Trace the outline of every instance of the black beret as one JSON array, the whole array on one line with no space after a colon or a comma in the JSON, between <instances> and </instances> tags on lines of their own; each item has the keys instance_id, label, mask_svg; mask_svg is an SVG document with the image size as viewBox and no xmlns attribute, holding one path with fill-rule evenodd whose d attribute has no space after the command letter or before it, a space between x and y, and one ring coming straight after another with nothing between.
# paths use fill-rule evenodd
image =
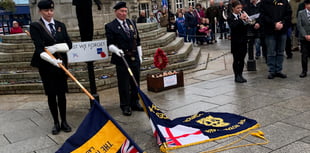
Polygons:
<instances>
[{"instance_id":1,"label":"black beret","mask_svg":"<svg viewBox=\"0 0 310 153\"><path fill-rule=\"evenodd\" d=\"M113 9L117 10L121 8L128 8L126 6L126 2L118 2L113 8Z\"/></svg>"},{"instance_id":2,"label":"black beret","mask_svg":"<svg viewBox=\"0 0 310 153\"><path fill-rule=\"evenodd\" d=\"M310 0L305 0L304 3L306 4L310 4Z\"/></svg>"},{"instance_id":3,"label":"black beret","mask_svg":"<svg viewBox=\"0 0 310 153\"><path fill-rule=\"evenodd\" d=\"M43 9L53 9L54 7L54 2L51 0L40 0L39 4L38 2L38 7L40 10Z\"/></svg>"}]
</instances>

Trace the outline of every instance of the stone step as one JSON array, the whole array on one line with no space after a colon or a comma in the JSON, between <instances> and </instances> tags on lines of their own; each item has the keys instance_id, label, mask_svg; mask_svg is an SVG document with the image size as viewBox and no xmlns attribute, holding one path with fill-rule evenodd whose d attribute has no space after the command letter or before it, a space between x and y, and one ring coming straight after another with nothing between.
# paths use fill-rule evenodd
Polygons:
<instances>
[{"instance_id":1,"label":"stone step","mask_svg":"<svg viewBox=\"0 0 310 153\"><path fill-rule=\"evenodd\" d=\"M4 72L4 70L0 76L0 80L3 82L14 83L23 83L36 82L41 79L40 78L36 68L32 69L32 71L25 71L27 70L19 71L10 71ZM105 75L106 76L112 76L116 74L115 70L115 66L111 64L106 61L95 61L94 64L95 77L98 78ZM172 55L168 55L168 59L170 64L176 63L180 61L182 61L187 58L188 54L190 53L192 49L192 45L189 43L185 43L179 50L176 54ZM85 63L72 63L70 64L69 65L69 70L73 75L79 79L86 80L88 77L87 64ZM154 68L153 61L153 57L151 57L146 60L143 61L141 68L142 71L145 70L149 69Z\"/></svg>"},{"instance_id":2,"label":"stone step","mask_svg":"<svg viewBox=\"0 0 310 153\"><path fill-rule=\"evenodd\" d=\"M139 32L139 33L143 33L153 31L157 29L158 29L158 23L137 23L136 26L137 24L137 28Z\"/></svg>"},{"instance_id":3,"label":"stone step","mask_svg":"<svg viewBox=\"0 0 310 153\"><path fill-rule=\"evenodd\" d=\"M0 55L1 55L0 59L0 63L3 62L26 62L30 60L34 50L34 46L32 42L28 43L0 43ZM159 28L155 30L150 32L146 32L141 34L141 38L143 41L147 41L151 39L154 40L154 39L158 39L164 35L166 34L166 32L165 28ZM77 31L73 31L70 33L76 36L79 37L79 32ZM16 36L8 36L6 40L12 39L17 39ZM100 33L104 35L101 31L96 31L96 33L100 34ZM165 36L164 38L168 37L169 38L172 36ZM23 36L26 34L20 34ZM25 39L31 39L26 37Z\"/></svg>"},{"instance_id":4,"label":"stone step","mask_svg":"<svg viewBox=\"0 0 310 153\"><path fill-rule=\"evenodd\" d=\"M1 38L3 43L8 43L19 44L28 43L32 44L32 41L29 36L25 33L20 33L22 34L6 35L1 35L0 38ZM152 31L158 29L158 24L156 23L139 23L138 25L137 23L137 28L139 32L139 33L143 33ZM93 38L94 40L101 39L105 38L105 30L103 26L102 29L98 29L94 30ZM68 30L68 33L72 41L76 41L76 42L80 41L80 34L78 29L74 30ZM0 51L1 53L2 51L0 49ZM1 46L0 48L1 49Z\"/></svg>"},{"instance_id":5,"label":"stone step","mask_svg":"<svg viewBox=\"0 0 310 153\"><path fill-rule=\"evenodd\" d=\"M12 53L4 53L0 52L0 63L6 63L18 61L21 62L27 62L31 61L31 60L33 53L34 52L28 52Z\"/></svg>"},{"instance_id":6,"label":"stone step","mask_svg":"<svg viewBox=\"0 0 310 153\"><path fill-rule=\"evenodd\" d=\"M31 94L44 93L42 85L43 84L38 81L37 83L34 82L22 84L2 84L0 87L0 94ZM192 48L194 49L190 52L188 57L181 62L170 64L166 67L163 71L176 70L184 70L194 68L198 63L200 56L200 48ZM105 79L96 79L97 90L103 90L109 88L118 86L117 85L117 80L115 76L115 75ZM152 68L154 69L144 70L146 71L141 71L141 81L146 79L147 74L152 74L162 72L161 70L160 70L156 68ZM82 92L80 88L73 82L69 80L69 92ZM83 79L79 80L78 76L74 76L80 81L80 83L88 89L89 89L89 86L88 79ZM112 65L111 69L113 68L115 72L115 69ZM186 46L190 46L192 45L188 45ZM184 43L187 44L189 43Z\"/></svg>"},{"instance_id":7,"label":"stone step","mask_svg":"<svg viewBox=\"0 0 310 153\"><path fill-rule=\"evenodd\" d=\"M165 34L161 37L157 39L154 39L146 41L142 41L141 44L142 48L145 49L149 49L162 47L167 45L173 41L176 37L176 34L173 32L169 32Z\"/></svg>"},{"instance_id":8,"label":"stone step","mask_svg":"<svg viewBox=\"0 0 310 153\"><path fill-rule=\"evenodd\" d=\"M176 39L171 42L167 45L162 47L158 47L165 51L168 54L173 54L177 52L179 48L181 48L184 43L184 42L183 38L177 37L176 38ZM153 57L155 53L158 48L144 49L143 47L143 56L149 57Z\"/></svg>"},{"instance_id":9,"label":"stone step","mask_svg":"<svg viewBox=\"0 0 310 153\"><path fill-rule=\"evenodd\" d=\"M19 49L22 53L17 54L11 53L2 54L5 56L0 58L0 66L1 72L6 71L33 71L33 68L29 66L30 64L31 58L33 53L23 51L23 49ZM142 44L143 50L148 49L153 49L152 53L153 52L155 52L158 47L163 47L168 46L164 49L168 49L174 48L176 44L180 46L181 45L181 41L180 39L176 39L175 33L165 33L164 35L157 39L142 42ZM14 45L5 43L7 46L11 46L13 47ZM152 46L154 48L149 48ZM20 45L16 45L19 46L20 48ZM21 56L16 56L19 55Z\"/></svg>"},{"instance_id":10,"label":"stone step","mask_svg":"<svg viewBox=\"0 0 310 153\"><path fill-rule=\"evenodd\" d=\"M30 61L27 62L12 62L4 63L0 63L0 73L13 72L21 72L19 71L26 72L24 71L28 72L31 72L35 70L36 69L30 66Z\"/></svg>"},{"instance_id":11,"label":"stone step","mask_svg":"<svg viewBox=\"0 0 310 153\"><path fill-rule=\"evenodd\" d=\"M157 29L152 31L141 33L139 33L140 39L143 41L141 42L152 40L157 39L162 36L166 33L167 33L166 28L159 28Z\"/></svg>"},{"instance_id":12,"label":"stone step","mask_svg":"<svg viewBox=\"0 0 310 153\"><path fill-rule=\"evenodd\" d=\"M18 61L19 62L28 62L30 61L33 54L34 48L33 44L20 44L0 43L0 63L14 62ZM164 46L161 48L168 52L171 51L176 51L182 43L180 38L176 38L178 39L172 41L171 43L166 46ZM147 49L149 50L147 50L143 48L143 53L145 56L149 56L150 54L154 54L157 48ZM164 33L163 28L160 28L157 32L157 36L161 37L166 34ZM166 38L170 38L172 34L168 34L166 37ZM159 38L162 39L164 38Z\"/></svg>"},{"instance_id":13,"label":"stone step","mask_svg":"<svg viewBox=\"0 0 310 153\"><path fill-rule=\"evenodd\" d=\"M33 52L34 48L34 46L32 42L30 43L0 43L0 52L5 53L20 53L29 52Z\"/></svg>"}]
</instances>

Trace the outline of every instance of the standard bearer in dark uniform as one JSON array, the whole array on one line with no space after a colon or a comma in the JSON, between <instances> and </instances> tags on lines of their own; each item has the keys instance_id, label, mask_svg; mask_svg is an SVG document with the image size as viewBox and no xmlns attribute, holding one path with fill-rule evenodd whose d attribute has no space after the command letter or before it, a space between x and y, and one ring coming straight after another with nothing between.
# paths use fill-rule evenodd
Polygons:
<instances>
[{"instance_id":1,"label":"standard bearer in dark uniform","mask_svg":"<svg viewBox=\"0 0 310 153\"><path fill-rule=\"evenodd\" d=\"M121 57L123 55L129 65L139 86L140 74L140 65L142 61L142 51L139 34L135 23L131 20L127 19L128 10L125 2L119 2L114 6L116 18L105 26L107 42L108 49L112 54L111 63L116 65L120 103L120 106L125 116L130 116L132 111L143 111L143 108L140 106L139 101L137 88L132 78L131 77L125 64Z\"/></svg>"},{"instance_id":2,"label":"standard bearer in dark uniform","mask_svg":"<svg viewBox=\"0 0 310 153\"><path fill-rule=\"evenodd\" d=\"M54 11L54 2L51 0L41 0L38 4L39 11L41 18L36 22L30 23L30 32L35 48L31 63L31 66L38 68L40 76L42 80L44 89L46 94L48 98L48 105L54 121L54 126L52 130L52 134L58 134L62 130L65 132L71 132L71 127L67 124L66 115L66 99L65 94L68 90L67 80L67 76L63 70L59 68L58 63L62 63L65 66L67 66L67 56L66 52L72 47L72 43L68 35L65 24L53 19ZM56 59L54 59L45 52L44 47L53 54ZM58 112L59 111L61 120L61 124L59 123Z\"/></svg>"}]
</instances>

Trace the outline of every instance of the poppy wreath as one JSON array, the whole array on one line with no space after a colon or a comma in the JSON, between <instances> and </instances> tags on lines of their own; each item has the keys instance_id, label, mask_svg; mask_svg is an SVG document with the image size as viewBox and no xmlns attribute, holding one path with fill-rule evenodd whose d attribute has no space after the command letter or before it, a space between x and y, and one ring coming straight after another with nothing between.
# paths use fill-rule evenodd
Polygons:
<instances>
[{"instance_id":1,"label":"poppy wreath","mask_svg":"<svg viewBox=\"0 0 310 153\"><path fill-rule=\"evenodd\" d=\"M166 68L166 67L168 63L168 59L165 53L162 49L158 48L155 53L154 58L154 63L155 67L156 67L161 70L165 68Z\"/></svg>"}]
</instances>

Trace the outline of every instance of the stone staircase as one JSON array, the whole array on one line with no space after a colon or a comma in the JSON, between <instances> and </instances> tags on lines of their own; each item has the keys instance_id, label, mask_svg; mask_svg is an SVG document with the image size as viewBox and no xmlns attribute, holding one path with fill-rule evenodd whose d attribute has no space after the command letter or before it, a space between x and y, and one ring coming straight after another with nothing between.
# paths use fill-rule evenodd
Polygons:
<instances>
[{"instance_id":1,"label":"stone staircase","mask_svg":"<svg viewBox=\"0 0 310 153\"><path fill-rule=\"evenodd\" d=\"M2 36L2 43L0 43L0 94L9 94L44 93L43 88L37 69L30 66L30 61L33 53L34 47L30 38L30 37L25 34L18 34L16 35L8 35ZM175 33L166 32L166 28L159 28L156 23L147 23L143 24L138 24L138 29L140 34L144 60L141 67L141 80L145 80L147 75L150 74L161 72L161 71L153 66L153 56L157 49L158 48L162 48L168 55L169 65L162 71L175 70L184 70L196 67L200 57L200 48L193 47L191 43L184 43L183 38L176 37ZM110 60L94 61L94 67L97 89L97 90L101 90L117 86L115 66L110 64ZM89 88L87 65L86 63L71 63L69 66L69 71L87 88ZM76 85L73 81L69 80L69 92L81 92L80 88ZM96 30L94 35L94 39L104 39L104 29ZM69 31L69 34L73 42L75 41L79 41L79 31ZM104 80L102 76L108 76Z\"/></svg>"}]
</instances>

